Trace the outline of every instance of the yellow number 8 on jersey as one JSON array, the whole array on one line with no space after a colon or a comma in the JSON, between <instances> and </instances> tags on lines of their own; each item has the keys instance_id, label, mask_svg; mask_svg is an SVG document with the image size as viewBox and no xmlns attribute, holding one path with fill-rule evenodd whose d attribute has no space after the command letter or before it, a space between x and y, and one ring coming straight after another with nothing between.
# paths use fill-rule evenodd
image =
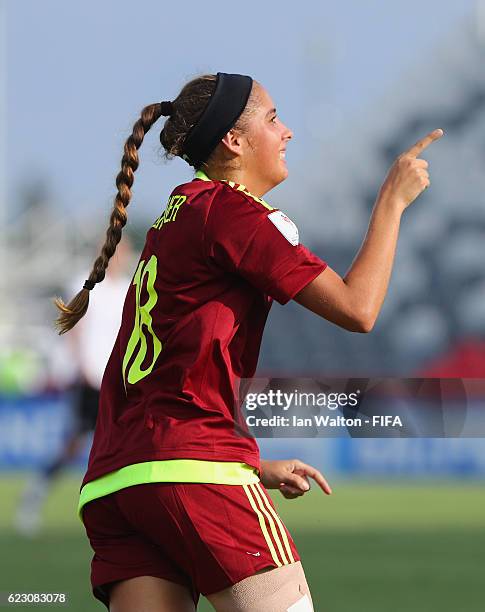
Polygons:
<instances>
[{"instance_id":1,"label":"yellow number 8 on jersey","mask_svg":"<svg viewBox=\"0 0 485 612\"><path fill-rule=\"evenodd\" d=\"M150 314L158 299L154 286L157 272L157 256L152 255L145 266L145 260L140 260L133 282L136 288L136 306L134 327L127 345L122 367L124 384L126 390L126 382L134 384L149 374L152 370L158 356L162 349L162 345L152 328L152 318ZM140 369L147 353L147 340L146 331L150 334L153 344L153 356L151 364L145 369ZM141 292L145 275L148 275L146 286L148 298L144 304L140 304L141 298ZM126 368L136 351L136 354L126 376Z\"/></svg>"}]
</instances>

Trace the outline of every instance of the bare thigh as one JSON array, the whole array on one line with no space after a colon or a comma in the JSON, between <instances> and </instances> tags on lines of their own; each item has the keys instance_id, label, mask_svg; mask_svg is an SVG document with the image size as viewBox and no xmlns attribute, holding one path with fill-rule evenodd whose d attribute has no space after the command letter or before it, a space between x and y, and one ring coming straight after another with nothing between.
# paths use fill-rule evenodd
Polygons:
<instances>
[{"instance_id":1,"label":"bare thigh","mask_svg":"<svg viewBox=\"0 0 485 612\"><path fill-rule=\"evenodd\" d=\"M118 582L110 589L110 612L195 612L196 608L188 588L176 583L160 578L149 576L141 576Z\"/></svg>"},{"instance_id":2,"label":"bare thigh","mask_svg":"<svg viewBox=\"0 0 485 612\"><path fill-rule=\"evenodd\" d=\"M206 596L217 612L287 612L293 605L298 611L307 612L313 611L311 596L301 562L294 563L266 571L264 570L239 582L231 587L210 595Z\"/></svg>"}]
</instances>

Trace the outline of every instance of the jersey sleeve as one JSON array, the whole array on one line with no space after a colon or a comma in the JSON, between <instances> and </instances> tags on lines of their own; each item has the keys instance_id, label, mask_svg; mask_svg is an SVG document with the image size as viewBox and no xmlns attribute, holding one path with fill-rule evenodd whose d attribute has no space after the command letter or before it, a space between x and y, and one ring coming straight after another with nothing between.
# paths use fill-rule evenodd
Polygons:
<instances>
[{"instance_id":1,"label":"jersey sleeve","mask_svg":"<svg viewBox=\"0 0 485 612\"><path fill-rule=\"evenodd\" d=\"M327 267L326 263L299 242L298 230L293 222L279 210L266 207L258 202L253 202L245 196L237 193L231 193L214 199L206 222L205 241L207 257L229 272L241 275L256 288L269 295L281 304L285 304Z\"/></svg>"}]
</instances>

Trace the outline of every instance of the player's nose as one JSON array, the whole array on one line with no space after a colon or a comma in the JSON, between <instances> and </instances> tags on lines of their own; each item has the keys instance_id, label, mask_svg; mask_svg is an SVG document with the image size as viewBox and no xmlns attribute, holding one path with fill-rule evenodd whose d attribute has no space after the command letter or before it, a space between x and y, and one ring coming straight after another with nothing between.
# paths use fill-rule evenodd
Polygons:
<instances>
[{"instance_id":1,"label":"player's nose","mask_svg":"<svg viewBox=\"0 0 485 612\"><path fill-rule=\"evenodd\" d=\"M282 124L283 129L282 138L284 140L289 140L293 138L293 131L289 128L286 125Z\"/></svg>"}]
</instances>

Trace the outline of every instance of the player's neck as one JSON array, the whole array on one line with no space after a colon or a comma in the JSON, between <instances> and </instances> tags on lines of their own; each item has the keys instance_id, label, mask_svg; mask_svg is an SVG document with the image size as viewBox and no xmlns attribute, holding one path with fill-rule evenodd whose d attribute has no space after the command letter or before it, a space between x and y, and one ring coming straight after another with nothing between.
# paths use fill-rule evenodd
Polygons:
<instances>
[{"instance_id":1,"label":"player's neck","mask_svg":"<svg viewBox=\"0 0 485 612\"><path fill-rule=\"evenodd\" d=\"M208 177L213 180L223 180L230 181L242 185L253 195L259 198L261 198L269 189L262 185L260 181L251 173L241 170L218 168L208 168L205 172Z\"/></svg>"}]
</instances>

